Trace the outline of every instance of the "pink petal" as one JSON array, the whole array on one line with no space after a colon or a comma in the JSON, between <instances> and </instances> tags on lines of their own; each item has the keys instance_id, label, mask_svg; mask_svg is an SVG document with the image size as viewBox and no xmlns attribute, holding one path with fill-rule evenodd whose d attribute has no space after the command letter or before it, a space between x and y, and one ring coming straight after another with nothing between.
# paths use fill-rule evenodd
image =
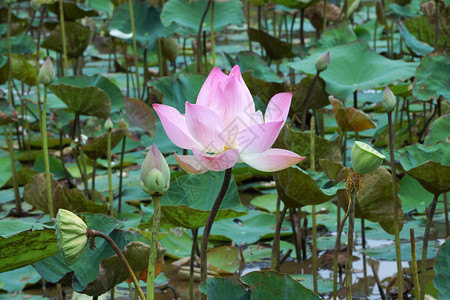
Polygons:
<instances>
[{"instance_id":1,"label":"pink petal","mask_svg":"<svg viewBox=\"0 0 450 300\"><path fill-rule=\"evenodd\" d=\"M223 151L224 145L226 140L226 136L222 136L223 130L222 121L219 115L215 112L204 106L193 104L186 102L186 121L187 127L194 138L204 146L203 152L208 152L219 153Z\"/></svg>"},{"instance_id":2,"label":"pink petal","mask_svg":"<svg viewBox=\"0 0 450 300\"><path fill-rule=\"evenodd\" d=\"M238 159L239 155L239 151L236 149L231 149L224 152L216 156L206 154L195 149L191 151L193 151L195 158L199 160L203 166L214 171L221 171L233 167L236 163Z\"/></svg>"},{"instance_id":3,"label":"pink petal","mask_svg":"<svg viewBox=\"0 0 450 300\"><path fill-rule=\"evenodd\" d=\"M254 106L254 102L250 92L242 76L240 71L240 67L236 64L232 69L230 73L229 78L234 78L239 82L242 87L243 96L245 96L244 99L245 102L247 107L252 108L252 112L255 111Z\"/></svg>"},{"instance_id":4,"label":"pink petal","mask_svg":"<svg viewBox=\"0 0 450 300\"><path fill-rule=\"evenodd\" d=\"M188 129L186 123L185 116L181 115L175 108L165 105L159 104L153 104L153 107L158 115L160 119L166 133L172 142L180 148L189 149L195 148L202 149L202 146L193 138Z\"/></svg>"},{"instance_id":5,"label":"pink petal","mask_svg":"<svg viewBox=\"0 0 450 300\"><path fill-rule=\"evenodd\" d=\"M263 152L267 150L272 146L276 139L283 125L282 120L277 122L273 122L265 123L248 127L238 135L237 140L238 148L241 153L258 153Z\"/></svg>"},{"instance_id":6,"label":"pink petal","mask_svg":"<svg viewBox=\"0 0 450 300\"><path fill-rule=\"evenodd\" d=\"M269 149L262 153L240 153L240 159L247 164L252 167L258 170L266 172L272 172L281 170L287 168L300 162L306 158L302 157L293 152L283 149Z\"/></svg>"},{"instance_id":7,"label":"pink petal","mask_svg":"<svg viewBox=\"0 0 450 300\"><path fill-rule=\"evenodd\" d=\"M279 93L272 97L267 107L265 114L265 122L270 122L281 121L285 122L288 115L292 97L292 93Z\"/></svg>"},{"instance_id":8,"label":"pink petal","mask_svg":"<svg viewBox=\"0 0 450 300\"><path fill-rule=\"evenodd\" d=\"M217 88L218 83L224 81L229 77L220 70L216 66L210 73L207 78L202 87L199 93L196 103L204 106L209 107L213 98L214 92Z\"/></svg>"},{"instance_id":9,"label":"pink petal","mask_svg":"<svg viewBox=\"0 0 450 300\"><path fill-rule=\"evenodd\" d=\"M175 158L178 163L182 168L184 170L189 173L194 174L202 174L209 170L208 169L208 168L199 161L193 156L189 155L178 155L175 151Z\"/></svg>"}]
</instances>

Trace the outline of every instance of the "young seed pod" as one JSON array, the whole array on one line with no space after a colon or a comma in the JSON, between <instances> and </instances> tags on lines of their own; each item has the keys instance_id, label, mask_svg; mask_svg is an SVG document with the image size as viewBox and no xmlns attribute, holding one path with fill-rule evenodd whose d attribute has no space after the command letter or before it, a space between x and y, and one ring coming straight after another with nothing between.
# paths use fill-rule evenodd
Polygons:
<instances>
[{"instance_id":1,"label":"young seed pod","mask_svg":"<svg viewBox=\"0 0 450 300\"><path fill-rule=\"evenodd\" d=\"M88 239L86 235L87 231L87 226L83 220L73 213L64 209L59 209L58 213L55 220L57 241L58 240L57 246L63 254L64 259L67 265L72 265L81 257L85 250L87 245Z\"/></svg>"},{"instance_id":2,"label":"young seed pod","mask_svg":"<svg viewBox=\"0 0 450 300\"><path fill-rule=\"evenodd\" d=\"M390 112L395 108L396 104L396 99L394 95L387 85L383 93L381 101L383 106L386 111L386 112Z\"/></svg>"},{"instance_id":3,"label":"young seed pod","mask_svg":"<svg viewBox=\"0 0 450 300\"><path fill-rule=\"evenodd\" d=\"M142 189L151 196L156 195L161 195L165 193L168 189L170 184L170 170L166 160L159 150L155 144L153 144L150 149L142 165L141 170L141 179L140 184Z\"/></svg>"},{"instance_id":4,"label":"young seed pod","mask_svg":"<svg viewBox=\"0 0 450 300\"><path fill-rule=\"evenodd\" d=\"M318 57L315 63L315 67L318 72L321 72L326 70L330 62L330 55L328 51L326 53Z\"/></svg>"},{"instance_id":5,"label":"young seed pod","mask_svg":"<svg viewBox=\"0 0 450 300\"><path fill-rule=\"evenodd\" d=\"M380 153L367 144L362 142L356 141L352 149L351 157L352 167L354 171L360 174L365 174L373 171L381 165L385 158L385 156Z\"/></svg>"},{"instance_id":6,"label":"young seed pod","mask_svg":"<svg viewBox=\"0 0 450 300\"><path fill-rule=\"evenodd\" d=\"M39 74L39 80L41 84L47 85L51 84L54 80L55 78L55 74L53 65L49 56L46 60L40 69Z\"/></svg>"}]
</instances>

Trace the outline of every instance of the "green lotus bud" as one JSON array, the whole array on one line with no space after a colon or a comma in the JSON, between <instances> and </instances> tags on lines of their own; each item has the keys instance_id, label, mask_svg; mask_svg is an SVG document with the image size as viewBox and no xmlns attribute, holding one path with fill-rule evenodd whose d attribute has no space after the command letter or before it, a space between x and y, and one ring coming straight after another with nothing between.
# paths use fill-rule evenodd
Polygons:
<instances>
[{"instance_id":1,"label":"green lotus bud","mask_svg":"<svg viewBox=\"0 0 450 300\"><path fill-rule=\"evenodd\" d=\"M55 220L56 228L56 234L58 242L57 245L60 250L63 254L64 259L67 265L73 265L82 255L86 248L88 240L86 233L87 233L87 226L83 220L73 213L64 209L59 209L58 213Z\"/></svg>"},{"instance_id":2,"label":"green lotus bud","mask_svg":"<svg viewBox=\"0 0 450 300\"><path fill-rule=\"evenodd\" d=\"M29 2L30 8L34 11L36 11L40 8L40 4L38 3L33 0Z\"/></svg>"},{"instance_id":3,"label":"green lotus bud","mask_svg":"<svg viewBox=\"0 0 450 300\"><path fill-rule=\"evenodd\" d=\"M396 99L394 95L387 85L383 93L381 101L383 106L386 111L386 112L390 112L395 108L396 104Z\"/></svg>"},{"instance_id":4,"label":"green lotus bud","mask_svg":"<svg viewBox=\"0 0 450 300\"><path fill-rule=\"evenodd\" d=\"M47 57L46 61L40 69L39 74L39 81L45 85L49 85L50 84L54 81L55 77L55 74L52 62L51 61L50 57Z\"/></svg>"},{"instance_id":5,"label":"green lotus bud","mask_svg":"<svg viewBox=\"0 0 450 300\"><path fill-rule=\"evenodd\" d=\"M315 63L315 67L318 72L321 72L326 70L330 62L330 56L329 52L326 52L326 53L318 57Z\"/></svg>"},{"instance_id":6,"label":"green lotus bud","mask_svg":"<svg viewBox=\"0 0 450 300\"><path fill-rule=\"evenodd\" d=\"M367 144L362 142L356 141L353 147L351 155L352 166L355 172L361 174L365 174L373 171L379 167L386 157L380 153Z\"/></svg>"},{"instance_id":7,"label":"green lotus bud","mask_svg":"<svg viewBox=\"0 0 450 300\"><path fill-rule=\"evenodd\" d=\"M164 157L159 150L155 144L153 144L148 152L144 161L141 168L141 179L140 183L141 187L144 191L150 195L161 195L167 191L169 187L170 183L170 170L168 165Z\"/></svg>"},{"instance_id":8,"label":"green lotus bud","mask_svg":"<svg viewBox=\"0 0 450 300\"><path fill-rule=\"evenodd\" d=\"M108 131L112 130L113 126L113 124L111 118L112 117L108 117L108 118L105 122L104 126L107 131Z\"/></svg>"}]
</instances>

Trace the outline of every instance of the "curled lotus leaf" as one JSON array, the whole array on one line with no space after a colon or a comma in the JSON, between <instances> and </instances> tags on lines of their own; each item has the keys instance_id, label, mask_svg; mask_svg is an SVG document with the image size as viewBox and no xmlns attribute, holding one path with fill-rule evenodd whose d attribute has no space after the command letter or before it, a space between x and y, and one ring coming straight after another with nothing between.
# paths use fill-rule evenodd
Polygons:
<instances>
[{"instance_id":1,"label":"curled lotus leaf","mask_svg":"<svg viewBox=\"0 0 450 300\"><path fill-rule=\"evenodd\" d=\"M404 148L405 152L400 157L400 161L401 165L407 174L417 179L425 189L434 194L440 194L450 191L450 144L446 142L440 142L432 145L415 144Z\"/></svg>"},{"instance_id":2,"label":"curled lotus leaf","mask_svg":"<svg viewBox=\"0 0 450 300\"><path fill-rule=\"evenodd\" d=\"M135 98L124 98L124 109L122 112L123 117L128 126L128 130L130 131L132 138L140 137L141 133L145 133L152 137L153 137L156 132L156 122L157 120L154 111L147 104L140 100Z\"/></svg>"},{"instance_id":3,"label":"curled lotus leaf","mask_svg":"<svg viewBox=\"0 0 450 300\"><path fill-rule=\"evenodd\" d=\"M333 112L339 127L344 131L351 131L358 132L374 128L376 127L376 125L369 115L358 109L351 107L346 108L341 102L332 96L330 96L329 100L333 107Z\"/></svg>"},{"instance_id":4,"label":"curled lotus leaf","mask_svg":"<svg viewBox=\"0 0 450 300\"><path fill-rule=\"evenodd\" d=\"M83 54L87 47L90 41L91 37L91 31L84 26L75 22L65 22L65 28L67 48L67 55L72 58L77 58ZM59 24L51 33L42 43L41 47L51 50L53 50L59 53L63 53L62 38L62 32L61 27Z\"/></svg>"},{"instance_id":5,"label":"curled lotus leaf","mask_svg":"<svg viewBox=\"0 0 450 300\"><path fill-rule=\"evenodd\" d=\"M64 1L63 4L64 19L66 22L84 18L85 17L95 17L99 16L98 11L89 7L70 1ZM58 15L59 19L59 12L60 12L58 3L52 3L54 4L48 5L48 9L52 12Z\"/></svg>"},{"instance_id":6,"label":"curled lotus leaf","mask_svg":"<svg viewBox=\"0 0 450 300\"><path fill-rule=\"evenodd\" d=\"M248 32L250 40L255 41L260 43L262 47L266 50L267 55L273 60L277 60L283 58L289 58L294 57L297 55L293 52L293 48L291 44L281 40L261 30L254 29L249 27Z\"/></svg>"}]
</instances>

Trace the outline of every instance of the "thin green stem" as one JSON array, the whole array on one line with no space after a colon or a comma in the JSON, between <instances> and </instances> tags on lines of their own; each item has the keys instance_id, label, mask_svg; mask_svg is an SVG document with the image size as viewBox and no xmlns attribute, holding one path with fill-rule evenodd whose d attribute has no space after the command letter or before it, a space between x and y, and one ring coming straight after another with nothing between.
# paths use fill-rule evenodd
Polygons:
<instances>
[{"instance_id":1,"label":"thin green stem","mask_svg":"<svg viewBox=\"0 0 450 300\"><path fill-rule=\"evenodd\" d=\"M146 299L142 290L140 287L138 280L127 260L120 249L114 241L107 235L102 232L94 230L88 230L88 234L91 236L96 237L100 237L107 241L116 253L123 263L128 271L138 293L141 299L141 300L145 300Z\"/></svg>"},{"instance_id":2,"label":"thin green stem","mask_svg":"<svg viewBox=\"0 0 450 300\"><path fill-rule=\"evenodd\" d=\"M63 0L59 0L59 8L61 27L62 43L63 49L64 69L64 76L68 76L68 57L67 52L66 37L65 30L64 15Z\"/></svg>"},{"instance_id":3,"label":"thin green stem","mask_svg":"<svg viewBox=\"0 0 450 300\"><path fill-rule=\"evenodd\" d=\"M333 300L337 300L337 284L338 264L338 256L340 249L340 242L342 233L348 214L346 214L339 224L338 222L337 234L335 244L334 254L333 258L334 256L333 262L334 260L333 269ZM338 211L340 211L340 208L338 204Z\"/></svg>"},{"instance_id":4,"label":"thin green stem","mask_svg":"<svg viewBox=\"0 0 450 300\"><path fill-rule=\"evenodd\" d=\"M275 232L272 248L272 259L276 258L275 259L275 265L274 270L279 272L280 270L280 237L281 229L285 214L286 214L288 207L284 206L283 210L280 212L278 220L277 220Z\"/></svg>"},{"instance_id":5,"label":"thin green stem","mask_svg":"<svg viewBox=\"0 0 450 300\"><path fill-rule=\"evenodd\" d=\"M224 178L222 186L211 209L210 213L206 222L201 241L201 249L200 254L201 258L200 262L201 268L201 281L206 280L207 276L207 248L210 234L213 223L224 197L225 197L227 191L231 180L232 173L232 169L226 169ZM202 298L204 297L202 294Z\"/></svg>"},{"instance_id":6,"label":"thin green stem","mask_svg":"<svg viewBox=\"0 0 450 300\"><path fill-rule=\"evenodd\" d=\"M197 46L197 72L200 73L201 73L201 63L202 57L201 55L202 53L201 36L203 25L204 20L213 0L208 0L207 4L200 20L199 28L197 34L196 40Z\"/></svg>"},{"instance_id":7,"label":"thin green stem","mask_svg":"<svg viewBox=\"0 0 450 300\"><path fill-rule=\"evenodd\" d=\"M109 192L109 196L110 216L114 216L113 196L112 174L111 159L111 129L108 129L107 136L107 158L108 164L107 162L108 172L108 180Z\"/></svg>"},{"instance_id":8,"label":"thin green stem","mask_svg":"<svg viewBox=\"0 0 450 300\"><path fill-rule=\"evenodd\" d=\"M162 45L161 39L162 38L158 38L158 62L159 72L159 76L162 77L164 76L163 65Z\"/></svg>"},{"instance_id":9,"label":"thin green stem","mask_svg":"<svg viewBox=\"0 0 450 300\"><path fill-rule=\"evenodd\" d=\"M19 215L22 214L22 210L19 189L17 174L15 164L15 159L13 145L13 130L12 125L10 122L8 125L9 131L10 132L6 131L6 126L3 126L3 131L5 135L7 142L11 166L14 192L16 213ZM7 23L7 37L8 59L8 101L11 106L13 106L12 93L12 55L10 38L11 36L11 4L8 4Z\"/></svg>"},{"instance_id":10,"label":"thin green stem","mask_svg":"<svg viewBox=\"0 0 450 300\"><path fill-rule=\"evenodd\" d=\"M399 212L399 205L397 191L397 182L395 161L394 150L394 140L392 118L392 111L388 113L389 140L390 161L392 180L393 206L394 205L394 225L395 244L396 250L397 272L398 298L399 300L403 300L403 287L402 264L401 251L400 247L399 226L399 220L398 216Z\"/></svg>"},{"instance_id":11,"label":"thin green stem","mask_svg":"<svg viewBox=\"0 0 450 300\"><path fill-rule=\"evenodd\" d=\"M432 223L432 221L436 207L439 195L440 194L435 194L433 198L433 200L429 207L428 212L426 225L424 235L422 251L421 267L420 278L420 300L423 300L425 295L425 285L427 261L427 254L428 242L430 234Z\"/></svg>"},{"instance_id":12,"label":"thin green stem","mask_svg":"<svg viewBox=\"0 0 450 300\"><path fill-rule=\"evenodd\" d=\"M419 280L417 263L416 252L415 239L414 228L410 227L410 240L411 248L412 266L414 282L414 287L415 299L419 299L420 295L420 287Z\"/></svg>"},{"instance_id":13,"label":"thin green stem","mask_svg":"<svg viewBox=\"0 0 450 300\"><path fill-rule=\"evenodd\" d=\"M346 278L346 291L347 299L352 299L352 266L353 248L354 244L353 239L354 229L355 207L356 198L356 194L355 190L350 192L351 195L349 209L348 213L349 217L348 234L347 239L348 237L347 248L347 255L345 268Z\"/></svg>"},{"instance_id":14,"label":"thin green stem","mask_svg":"<svg viewBox=\"0 0 450 300\"><path fill-rule=\"evenodd\" d=\"M49 210L49 213L52 218L55 217L52 197L51 182L51 176L49 163L48 148L46 129L46 123L47 101L47 86L44 86L44 96L42 113L41 120L41 133L43 148L44 162L46 174L47 194Z\"/></svg>"},{"instance_id":15,"label":"thin green stem","mask_svg":"<svg viewBox=\"0 0 450 300\"><path fill-rule=\"evenodd\" d=\"M439 30L439 0L435 0L435 29L434 46L434 51L438 51Z\"/></svg>"},{"instance_id":16,"label":"thin green stem","mask_svg":"<svg viewBox=\"0 0 450 300\"><path fill-rule=\"evenodd\" d=\"M278 227L276 227L276 228L273 240L271 256L271 270L274 271L276 270L277 257L278 253L278 248L277 250L278 244L276 239L277 237L277 233ZM278 224L280 216L280 208L281 202L279 197L277 197L276 204L276 212L275 210L276 222L274 223Z\"/></svg>"},{"instance_id":17,"label":"thin green stem","mask_svg":"<svg viewBox=\"0 0 450 300\"><path fill-rule=\"evenodd\" d=\"M320 71L317 71L314 78L312 83L310 87L307 95L303 104L302 114L301 127L301 131L304 131L306 127L306 115L310 101L313 91L315 85L319 77Z\"/></svg>"},{"instance_id":18,"label":"thin green stem","mask_svg":"<svg viewBox=\"0 0 450 300\"><path fill-rule=\"evenodd\" d=\"M149 261L147 281L147 300L154 300L154 291L155 271L155 267L157 263L157 252L158 234L160 227L160 222L161 208L160 204L161 196L156 196L152 196L154 209L152 229L151 240L151 248L149 257Z\"/></svg>"},{"instance_id":19,"label":"thin green stem","mask_svg":"<svg viewBox=\"0 0 450 300\"><path fill-rule=\"evenodd\" d=\"M190 263L189 280L189 284L190 300L194 300L195 299L194 286L194 273L195 259L195 255L197 247L198 229L197 227L196 229L192 229L192 235L193 241L191 251Z\"/></svg>"},{"instance_id":20,"label":"thin green stem","mask_svg":"<svg viewBox=\"0 0 450 300\"><path fill-rule=\"evenodd\" d=\"M323 17L324 15L323 20L323 25L322 32L323 34L326 30L327 26L327 12L328 0L324 0L324 4Z\"/></svg>"},{"instance_id":21,"label":"thin green stem","mask_svg":"<svg viewBox=\"0 0 450 300\"><path fill-rule=\"evenodd\" d=\"M123 140L121 150L120 167L119 180L119 184L118 203L118 212L120 215L121 210L122 194L123 176L123 165L125 153L126 139L126 134L123 138Z\"/></svg>"},{"instance_id":22,"label":"thin green stem","mask_svg":"<svg viewBox=\"0 0 450 300\"><path fill-rule=\"evenodd\" d=\"M215 44L214 25L214 14L215 0L211 0L211 22L211 49L212 55L213 67L217 66L216 65L216 61Z\"/></svg>"},{"instance_id":23,"label":"thin green stem","mask_svg":"<svg viewBox=\"0 0 450 300\"><path fill-rule=\"evenodd\" d=\"M316 207L313 203L312 208L312 241L313 245L312 252L312 257L313 279L313 284L314 292L318 293L318 263L317 242L317 238L316 215ZM315 117L313 116L310 122L310 130L311 134L310 141L310 161L311 159L310 167L312 171L315 171Z\"/></svg>"},{"instance_id":24,"label":"thin green stem","mask_svg":"<svg viewBox=\"0 0 450 300\"><path fill-rule=\"evenodd\" d=\"M140 95L139 73L138 67L137 48L136 35L135 24L133 8L132 0L129 0L129 9L132 32L133 49L134 55L135 71L136 79L137 93L134 94L137 99Z\"/></svg>"}]
</instances>

